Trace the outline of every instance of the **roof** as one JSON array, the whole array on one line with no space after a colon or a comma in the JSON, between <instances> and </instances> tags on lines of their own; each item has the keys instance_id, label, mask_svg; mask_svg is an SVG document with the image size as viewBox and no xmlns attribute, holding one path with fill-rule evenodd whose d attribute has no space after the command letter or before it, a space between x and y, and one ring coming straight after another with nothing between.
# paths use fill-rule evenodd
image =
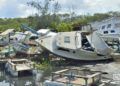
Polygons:
<instances>
[{"instance_id":1,"label":"roof","mask_svg":"<svg viewBox=\"0 0 120 86\"><path fill-rule=\"evenodd\" d=\"M45 34L49 32L51 30L47 29L41 29L36 32L40 33Z\"/></svg>"},{"instance_id":2,"label":"roof","mask_svg":"<svg viewBox=\"0 0 120 86\"><path fill-rule=\"evenodd\" d=\"M0 35L6 35L14 31L14 29L7 29L7 30L1 33Z\"/></svg>"}]
</instances>

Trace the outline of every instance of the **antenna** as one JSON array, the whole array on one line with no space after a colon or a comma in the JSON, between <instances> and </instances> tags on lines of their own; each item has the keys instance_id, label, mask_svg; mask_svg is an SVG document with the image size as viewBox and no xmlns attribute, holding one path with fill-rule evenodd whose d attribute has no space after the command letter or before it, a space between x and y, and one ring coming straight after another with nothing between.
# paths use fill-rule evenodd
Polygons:
<instances>
[{"instance_id":1,"label":"antenna","mask_svg":"<svg viewBox=\"0 0 120 86\"><path fill-rule=\"evenodd\" d=\"M89 33L92 33L93 29L91 25L92 24L88 24L90 25L90 30L91 32ZM91 44L92 42L92 36L94 35L91 35Z\"/></svg>"}]
</instances>

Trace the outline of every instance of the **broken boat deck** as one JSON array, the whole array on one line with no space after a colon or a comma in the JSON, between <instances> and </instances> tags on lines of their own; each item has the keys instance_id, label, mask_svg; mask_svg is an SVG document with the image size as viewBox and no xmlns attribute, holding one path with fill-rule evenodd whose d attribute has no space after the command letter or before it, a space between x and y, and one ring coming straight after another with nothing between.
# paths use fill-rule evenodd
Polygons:
<instances>
[{"instance_id":1,"label":"broken boat deck","mask_svg":"<svg viewBox=\"0 0 120 86\"><path fill-rule=\"evenodd\" d=\"M52 81L59 82L57 83L72 84L74 86L74 85L77 86L75 85L80 86L91 86L93 84L97 84L97 86L110 86L107 84L109 84L111 80L107 80L105 79L103 80L101 75L103 74L99 71L92 71L88 69L82 68L84 69L77 69L73 68L71 69L65 69L58 71L52 73Z\"/></svg>"}]
</instances>

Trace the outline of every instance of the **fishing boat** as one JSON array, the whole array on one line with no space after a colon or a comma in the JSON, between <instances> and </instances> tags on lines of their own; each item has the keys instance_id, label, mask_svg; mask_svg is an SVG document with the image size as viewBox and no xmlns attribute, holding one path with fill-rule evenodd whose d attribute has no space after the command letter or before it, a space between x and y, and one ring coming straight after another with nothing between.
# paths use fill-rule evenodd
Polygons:
<instances>
[{"instance_id":1,"label":"fishing boat","mask_svg":"<svg viewBox=\"0 0 120 86\"><path fill-rule=\"evenodd\" d=\"M31 72L32 74L33 67L33 63L32 62L27 60L28 59L12 59L8 60L8 61L5 66L7 72L8 72L13 76L19 76L19 73L24 72Z\"/></svg>"}]
</instances>

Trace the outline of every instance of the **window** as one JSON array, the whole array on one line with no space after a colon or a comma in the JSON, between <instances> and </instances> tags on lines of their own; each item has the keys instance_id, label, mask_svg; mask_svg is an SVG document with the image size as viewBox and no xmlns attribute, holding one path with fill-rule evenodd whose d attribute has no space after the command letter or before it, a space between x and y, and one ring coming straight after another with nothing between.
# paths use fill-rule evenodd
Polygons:
<instances>
[{"instance_id":1,"label":"window","mask_svg":"<svg viewBox=\"0 0 120 86\"><path fill-rule=\"evenodd\" d=\"M10 38L10 40L13 40L13 38Z\"/></svg>"},{"instance_id":2,"label":"window","mask_svg":"<svg viewBox=\"0 0 120 86\"><path fill-rule=\"evenodd\" d=\"M70 43L70 37L69 36L65 36L64 39L64 43Z\"/></svg>"},{"instance_id":3,"label":"window","mask_svg":"<svg viewBox=\"0 0 120 86\"><path fill-rule=\"evenodd\" d=\"M111 30L111 33L115 33L115 31L113 30Z\"/></svg>"},{"instance_id":4,"label":"window","mask_svg":"<svg viewBox=\"0 0 120 86\"><path fill-rule=\"evenodd\" d=\"M60 48L59 46L58 50L67 51L65 52L70 52L69 49Z\"/></svg>"},{"instance_id":5,"label":"window","mask_svg":"<svg viewBox=\"0 0 120 86\"><path fill-rule=\"evenodd\" d=\"M105 29L105 25L101 27L103 28L101 29Z\"/></svg>"},{"instance_id":6,"label":"window","mask_svg":"<svg viewBox=\"0 0 120 86\"><path fill-rule=\"evenodd\" d=\"M79 38L80 37L76 36L77 45L79 45Z\"/></svg>"},{"instance_id":7,"label":"window","mask_svg":"<svg viewBox=\"0 0 120 86\"><path fill-rule=\"evenodd\" d=\"M107 28L111 28L111 24L108 24Z\"/></svg>"},{"instance_id":8,"label":"window","mask_svg":"<svg viewBox=\"0 0 120 86\"><path fill-rule=\"evenodd\" d=\"M108 31L104 31L104 34L108 34Z\"/></svg>"}]
</instances>

